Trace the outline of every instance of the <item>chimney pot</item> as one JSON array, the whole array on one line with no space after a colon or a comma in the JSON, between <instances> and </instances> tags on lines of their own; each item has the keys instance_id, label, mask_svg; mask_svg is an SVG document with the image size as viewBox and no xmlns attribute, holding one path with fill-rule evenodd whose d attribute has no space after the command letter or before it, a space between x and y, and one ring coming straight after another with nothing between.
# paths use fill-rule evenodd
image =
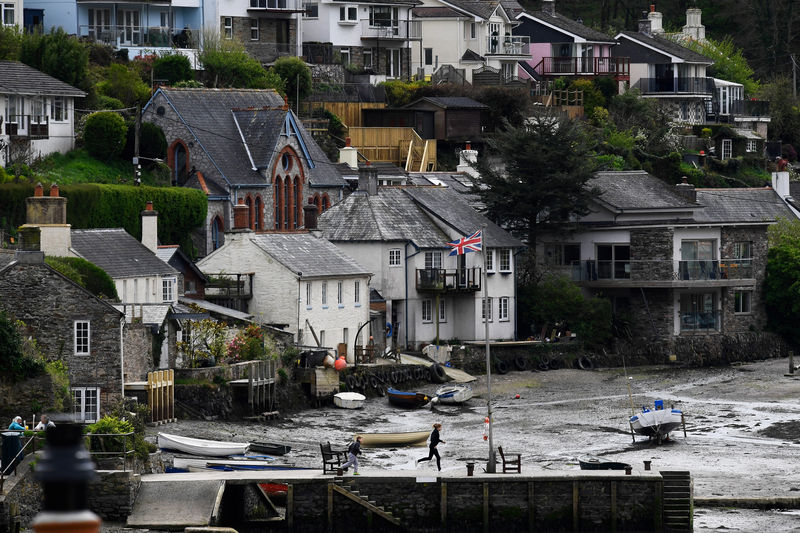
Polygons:
<instances>
[{"instance_id":1,"label":"chimney pot","mask_svg":"<svg viewBox=\"0 0 800 533\"><path fill-rule=\"evenodd\" d=\"M244 198L239 197L237 204L234 207L234 230L249 229L249 209L245 202Z\"/></svg>"},{"instance_id":2,"label":"chimney pot","mask_svg":"<svg viewBox=\"0 0 800 533\"><path fill-rule=\"evenodd\" d=\"M51 184L50 192L50 196L53 197L59 197L59 188L57 184L53 183L54 184Z\"/></svg>"},{"instance_id":3,"label":"chimney pot","mask_svg":"<svg viewBox=\"0 0 800 533\"><path fill-rule=\"evenodd\" d=\"M655 12L655 4L651 4L650 7L650 12Z\"/></svg>"},{"instance_id":4,"label":"chimney pot","mask_svg":"<svg viewBox=\"0 0 800 533\"><path fill-rule=\"evenodd\" d=\"M545 13L551 16L555 16L555 4L554 0L543 0L541 10Z\"/></svg>"},{"instance_id":5,"label":"chimney pot","mask_svg":"<svg viewBox=\"0 0 800 533\"><path fill-rule=\"evenodd\" d=\"M153 211L153 202L151 201L147 201L146 204L146 210L149 211Z\"/></svg>"},{"instance_id":6,"label":"chimney pot","mask_svg":"<svg viewBox=\"0 0 800 533\"><path fill-rule=\"evenodd\" d=\"M317 216L318 218L317 208L316 204L310 203L303 206L304 216L304 225L305 229L310 231L317 229Z\"/></svg>"},{"instance_id":7,"label":"chimney pot","mask_svg":"<svg viewBox=\"0 0 800 533\"><path fill-rule=\"evenodd\" d=\"M467 150L471 150L471 143L467 142L465 148Z\"/></svg>"},{"instance_id":8,"label":"chimney pot","mask_svg":"<svg viewBox=\"0 0 800 533\"><path fill-rule=\"evenodd\" d=\"M345 140L345 145L346 147L350 147L351 145L351 139L350 137L346 137Z\"/></svg>"},{"instance_id":9,"label":"chimney pot","mask_svg":"<svg viewBox=\"0 0 800 533\"><path fill-rule=\"evenodd\" d=\"M35 197L42 197L43 195L43 187L41 183L37 183L34 194Z\"/></svg>"}]
</instances>

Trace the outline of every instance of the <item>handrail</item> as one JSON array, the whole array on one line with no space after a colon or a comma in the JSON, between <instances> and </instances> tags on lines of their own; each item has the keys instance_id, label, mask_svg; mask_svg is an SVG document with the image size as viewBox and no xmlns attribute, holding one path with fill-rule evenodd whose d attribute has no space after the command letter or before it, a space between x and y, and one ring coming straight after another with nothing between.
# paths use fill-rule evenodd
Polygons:
<instances>
[{"instance_id":1,"label":"handrail","mask_svg":"<svg viewBox=\"0 0 800 533\"><path fill-rule=\"evenodd\" d=\"M16 476L16 468L21 460L21 457L24 457L26 448L32 444L32 448L31 453L35 453L36 449L36 441L38 434L44 432L34 432L30 439L21 447L19 451L11 461L10 465L13 465L13 471ZM5 465L0 471L0 494L4 493L3 492L4 481L8 474L12 470L11 466ZM22 437L27 430L7 430L2 433L19 433L18 437Z\"/></svg>"},{"instance_id":2,"label":"handrail","mask_svg":"<svg viewBox=\"0 0 800 533\"><path fill-rule=\"evenodd\" d=\"M131 449L128 449L128 437L134 438L135 432L130 432L126 433L101 434L93 433L88 433L84 436L88 438L95 437L123 437L122 441L123 449L122 451L91 451L91 445L88 446L90 455L95 456L104 456L108 455L113 456L119 456L123 458L123 471L127 471L127 458L129 455L133 455L133 466L135 471L135 462L136 458L135 453L135 446L133 442L131 442Z\"/></svg>"}]
</instances>

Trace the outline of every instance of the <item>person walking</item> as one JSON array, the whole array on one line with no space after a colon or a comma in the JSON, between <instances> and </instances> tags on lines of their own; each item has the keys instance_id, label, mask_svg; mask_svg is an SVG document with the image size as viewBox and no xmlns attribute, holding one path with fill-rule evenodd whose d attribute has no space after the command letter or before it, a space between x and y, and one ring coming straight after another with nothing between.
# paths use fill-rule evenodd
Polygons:
<instances>
[{"instance_id":1,"label":"person walking","mask_svg":"<svg viewBox=\"0 0 800 533\"><path fill-rule=\"evenodd\" d=\"M25 427L23 425L23 420L21 416L16 416L12 421L8 428L10 430L25 430Z\"/></svg>"},{"instance_id":2,"label":"person walking","mask_svg":"<svg viewBox=\"0 0 800 533\"><path fill-rule=\"evenodd\" d=\"M352 465L354 469L353 475L360 475L358 471L358 455L361 454L360 447L363 436L357 436L355 441L351 443L348 447L348 460L342 467L345 472L348 468L348 467Z\"/></svg>"},{"instance_id":3,"label":"person walking","mask_svg":"<svg viewBox=\"0 0 800 533\"><path fill-rule=\"evenodd\" d=\"M429 446L429 456L417 460L417 464L423 461L429 461L435 456L436 458L438 471L441 471L441 459L437 447L439 443L443 444L446 442L440 439L440 431L442 427L442 423L435 423L433 426L433 431L431 432Z\"/></svg>"}]
</instances>

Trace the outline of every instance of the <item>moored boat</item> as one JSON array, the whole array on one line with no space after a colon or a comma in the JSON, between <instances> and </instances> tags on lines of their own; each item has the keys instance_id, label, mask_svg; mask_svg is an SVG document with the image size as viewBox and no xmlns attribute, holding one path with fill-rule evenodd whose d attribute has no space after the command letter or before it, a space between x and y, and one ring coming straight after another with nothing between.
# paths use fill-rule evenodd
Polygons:
<instances>
[{"instance_id":1,"label":"moored boat","mask_svg":"<svg viewBox=\"0 0 800 533\"><path fill-rule=\"evenodd\" d=\"M605 458L594 456L583 456L578 458L579 464L581 470L624 470L631 467L631 465L627 463L615 461Z\"/></svg>"},{"instance_id":2,"label":"moored boat","mask_svg":"<svg viewBox=\"0 0 800 533\"><path fill-rule=\"evenodd\" d=\"M413 432L375 433L359 433L353 437L362 436L361 446L369 448L374 447L411 446L424 446L430 432L428 431L417 431Z\"/></svg>"},{"instance_id":3,"label":"moored boat","mask_svg":"<svg viewBox=\"0 0 800 533\"><path fill-rule=\"evenodd\" d=\"M357 409L363 407L366 397L360 393L352 392L341 392L334 395L333 399L334 405L341 408L350 409Z\"/></svg>"},{"instance_id":4,"label":"moored boat","mask_svg":"<svg viewBox=\"0 0 800 533\"><path fill-rule=\"evenodd\" d=\"M683 424L683 412L675 408L665 409L663 405L663 400L656 400L654 403L654 409L651 410L643 406L642 412L630 417L630 424L633 431L637 434L657 439L659 444L665 439L669 439L669 433L678 428Z\"/></svg>"},{"instance_id":5,"label":"moored boat","mask_svg":"<svg viewBox=\"0 0 800 533\"><path fill-rule=\"evenodd\" d=\"M158 447L164 449L175 450L194 455L219 457L246 453L250 443L227 442L193 438L164 433L159 432L157 437Z\"/></svg>"},{"instance_id":6,"label":"moored boat","mask_svg":"<svg viewBox=\"0 0 800 533\"><path fill-rule=\"evenodd\" d=\"M466 402L473 396L473 392L470 386L462 384L449 384L438 388L435 392L435 397L438 402L445 404L458 404Z\"/></svg>"},{"instance_id":7,"label":"moored boat","mask_svg":"<svg viewBox=\"0 0 800 533\"><path fill-rule=\"evenodd\" d=\"M291 446L289 445L279 443L258 441L258 442L250 442L250 451L271 455L285 455L291 451Z\"/></svg>"},{"instance_id":8,"label":"moored boat","mask_svg":"<svg viewBox=\"0 0 800 533\"><path fill-rule=\"evenodd\" d=\"M401 391L389 387L386 392L390 403L398 407L411 408L418 408L428 404L431 398L427 395L422 393Z\"/></svg>"}]
</instances>

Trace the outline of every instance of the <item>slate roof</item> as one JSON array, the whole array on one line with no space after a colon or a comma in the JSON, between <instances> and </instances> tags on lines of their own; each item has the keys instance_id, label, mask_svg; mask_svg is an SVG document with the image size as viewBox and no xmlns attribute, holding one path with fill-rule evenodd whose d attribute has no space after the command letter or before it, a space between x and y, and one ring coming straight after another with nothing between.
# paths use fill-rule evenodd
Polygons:
<instances>
[{"instance_id":1,"label":"slate roof","mask_svg":"<svg viewBox=\"0 0 800 533\"><path fill-rule=\"evenodd\" d=\"M414 18L449 18L463 16L463 14L449 7L419 7L413 9L412 12Z\"/></svg>"},{"instance_id":2,"label":"slate roof","mask_svg":"<svg viewBox=\"0 0 800 533\"><path fill-rule=\"evenodd\" d=\"M377 195L370 196L362 191L356 191L343 201L335 205L320 216L318 225L326 238L331 241L392 242L413 241L419 248L445 248L451 238L435 224L433 217L438 218L457 231L466 235L480 229L482 224L487 223L487 242L492 246L522 246L521 242L515 239L470 207L456 191L442 187L379 187Z\"/></svg>"},{"instance_id":3,"label":"slate roof","mask_svg":"<svg viewBox=\"0 0 800 533\"><path fill-rule=\"evenodd\" d=\"M695 63L699 63L709 65L714 64L712 60L677 43L663 37L643 34L644 33L629 31L623 31L618 35L623 35L635 42L650 46L662 52L679 58L686 62Z\"/></svg>"},{"instance_id":4,"label":"slate roof","mask_svg":"<svg viewBox=\"0 0 800 533\"><path fill-rule=\"evenodd\" d=\"M556 27L564 31L582 38L588 41L610 43L615 43L615 39L601 32L588 27L581 23L557 13L553 16L543 11L532 11L525 14L531 17Z\"/></svg>"},{"instance_id":5,"label":"slate roof","mask_svg":"<svg viewBox=\"0 0 800 533\"><path fill-rule=\"evenodd\" d=\"M669 209L698 208L697 204L692 203L672 186L644 171L609 171L595 173L594 177L588 182L588 186L597 187L600 191L599 201L614 210L655 209Z\"/></svg>"},{"instance_id":6,"label":"slate roof","mask_svg":"<svg viewBox=\"0 0 800 533\"><path fill-rule=\"evenodd\" d=\"M245 322L251 321L254 317L254 315L228 308L203 300L194 299L183 296L179 296L179 305L183 305L187 306L191 305L195 305L213 314L224 316ZM178 309L183 311L182 307L178 307Z\"/></svg>"},{"instance_id":7,"label":"slate roof","mask_svg":"<svg viewBox=\"0 0 800 533\"><path fill-rule=\"evenodd\" d=\"M202 280L206 280L206 277L193 261L192 261L183 253L178 245L166 245L162 246L158 246L156 253L157 257L177 270L181 272L181 266L184 265L198 276Z\"/></svg>"},{"instance_id":8,"label":"slate roof","mask_svg":"<svg viewBox=\"0 0 800 533\"><path fill-rule=\"evenodd\" d=\"M472 50L467 48L462 55L461 60L464 61L479 61L481 62L485 60L483 56Z\"/></svg>"},{"instance_id":9,"label":"slate roof","mask_svg":"<svg viewBox=\"0 0 800 533\"><path fill-rule=\"evenodd\" d=\"M697 201L706 207L695 213L694 220L698 223L740 223L773 222L780 217L794 220L794 215L772 188L767 187L763 188L731 188L697 189Z\"/></svg>"},{"instance_id":10,"label":"slate roof","mask_svg":"<svg viewBox=\"0 0 800 533\"><path fill-rule=\"evenodd\" d=\"M331 242L308 233L266 233L254 235L251 240L259 248L290 270L296 273L302 273L301 279L317 277L367 275L372 274L341 251Z\"/></svg>"},{"instance_id":11,"label":"slate roof","mask_svg":"<svg viewBox=\"0 0 800 533\"><path fill-rule=\"evenodd\" d=\"M389 4L394 5L418 5L422 3L420 0L358 0L357 4L376 4L385 5ZM333 0L336 2L343 2L353 3L353 0Z\"/></svg>"},{"instance_id":12,"label":"slate roof","mask_svg":"<svg viewBox=\"0 0 800 533\"><path fill-rule=\"evenodd\" d=\"M140 242L121 228L109 229L71 230L72 248L83 258L101 268L111 277L116 279L160 275L177 275L178 271L160 259L151 251Z\"/></svg>"},{"instance_id":13,"label":"slate roof","mask_svg":"<svg viewBox=\"0 0 800 533\"><path fill-rule=\"evenodd\" d=\"M488 109L490 107L468 97L423 97L404 106L406 108L412 108L420 102L427 102L444 109Z\"/></svg>"},{"instance_id":14,"label":"slate roof","mask_svg":"<svg viewBox=\"0 0 800 533\"><path fill-rule=\"evenodd\" d=\"M492 16L499 5L499 1L493 0L444 0L446 3L471 14L487 19Z\"/></svg>"},{"instance_id":15,"label":"slate roof","mask_svg":"<svg viewBox=\"0 0 800 533\"><path fill-rule=\"evenodd\" d=\"M41 95L39 94L81 97L87 96L85 92L18 61L0 61L0 93L14 93L26 95Z\"/></svg>"}]
</instances>

